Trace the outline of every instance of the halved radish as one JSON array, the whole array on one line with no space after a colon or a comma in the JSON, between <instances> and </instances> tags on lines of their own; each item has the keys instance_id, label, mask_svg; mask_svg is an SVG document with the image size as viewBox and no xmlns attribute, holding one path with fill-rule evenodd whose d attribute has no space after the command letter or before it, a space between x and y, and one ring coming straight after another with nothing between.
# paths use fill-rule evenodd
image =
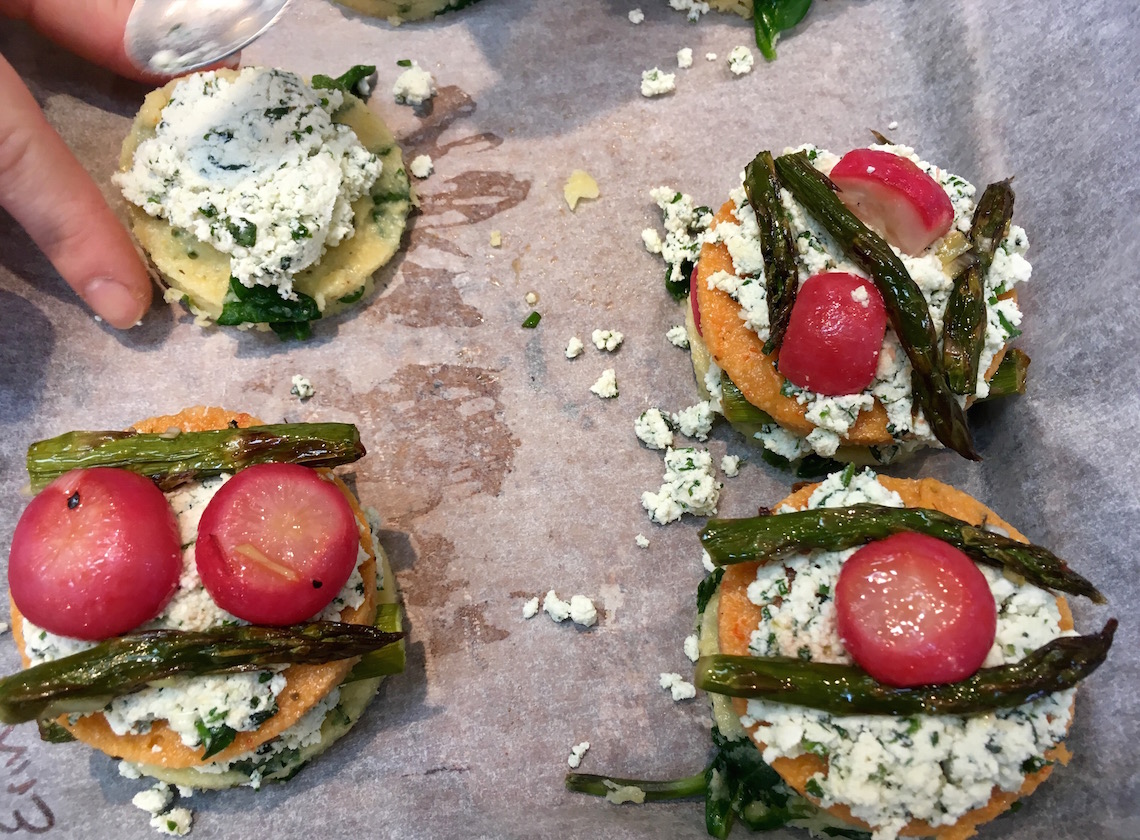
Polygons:
<instances>
[{"instance_id":1,"label":"halved radish","mask_svg":"<svg viewBox=\"0 0 1140 840\"><path fill-rule=\"evenodd\" d=\"M992 646L996 630L996 604L984 575L962 551L933 537L914 533L900 533L864 546L844 562L835 589L836 627L848 651L858 664L880 683L901 687L957 682L970 676L980 668Z\"/></svg>"},{"instance_id":2,"label":"halved radish","mask_svg":"<svg viewBox=\"0 0 1140 840\"><path fill-rule=\"evenodd\" d=\"M55 634L94 642L128 632L158 615L175 593L182 570L182 555L176 517L164 496L151 480L122 469L94 468L70 471L51 482L32 500L18 521L13 536L8 572L10 592L18 608L32 623Z\"/></svg>"},{"instance_id":3,"label":"halved radish","mask_svg":"<svg viewBox=\"0 0 1140 840\"><path fill-rule=\"evenodd\" d=\"M885 305L873 281L845 272L829 272L810 277L800 288L792 310L787 331L779 353L778 371L794 384L820 394L834 396L860 393L871 384L874 377L887 323Z\"/></svg>"},{"instance_id":4,"label":"halved radish","mask_svg":"<svg viewBox=\"0 0 1140 840\"><path fill-rule=\"evenodd\" d=\"M832 170L829 177L840 189L838 197L860 220L906 254L917 255L949 231L954 219L954 211L948 195L937 182L909 159L881 150L860 148L851 151L842 157Z\"/></svg>"},{"instance_id":5,"label":"halved radish","mask_svg":"<svg viewBox=\"0 0 1140 840\"><path fill-rule=\"evenodd\" d=\"M204 586L218 605L239 618L258 624L285 625L311 619L335 598L353 571L360 547L358 526L348 501L335 485L310 468L292 464L263 464L243 469L221 487L208 504L199 523L195 562Z\"/></svg>"}]
</instances>

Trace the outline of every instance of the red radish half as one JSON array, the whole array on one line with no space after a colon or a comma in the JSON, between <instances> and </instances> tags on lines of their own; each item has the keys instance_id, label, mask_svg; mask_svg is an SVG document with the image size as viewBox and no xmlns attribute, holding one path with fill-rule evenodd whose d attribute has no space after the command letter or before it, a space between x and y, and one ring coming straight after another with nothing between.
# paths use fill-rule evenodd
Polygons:
<instances>
[{"instance_id":1,"label":"red radish half","mask_svg":"<svg viewBox=\"0 0 1140 840\"><path fill-rule=\"evenodd\" d=\"M254 623L280 626L308 620L332 602L354 570L360 546L357 522L341 490L314 470L296 464L261 464L242 470L222 486L208 504L201 517L195 551L198 572L206 589L218 605L235 616Z\"/></svg>"},{"instance_id":2,"label":"red radish half","mask_svg":"<svg viewBox=\"0 0 1140 840\"><path fill-rule=\"evenodd\" d=\"M120 469L94 468L71 471L54 480L31 501L18 522L12 540L8 574L10 591L17 608L33 623L51 633L91 641L106 639L128 632L158 615L176 591L183 566L177 519L161 491L148 478Z\"/></svg>"},{"instance_id":3,"label":"red radish half","mask_svg":"<svg viewBox=\"0 0 1140 840\"><path fill-rule=\"evenodd\" d=\"M871 149L855 149L844 155L832 170L829 177L840 189L838 196L858 218L907 255L918 255L949 231L954 219L954 212L949 197L936 180L919 168L913 161L886 151Z\"/></svg>"},{"instance_id":4,"label":"red radish half","mask_svg":"<svg viewBox=\"0 0 1140 840\"><path fill-rule=\"evenodd\" d=\"M849 653L862 668L881 683L901 687L949 683L966 679L980 668L992 646L996 630L996 604L983 574L962 551L930 536L902 532L864 546L843 564L834 592L838 632Z\"/></svg>"},{"instance_id":5,"label":"red radish half","mask_svg":"<svg viewBox=\"0 0 1140 840\"><path fill-rule=\"evenodd\" d=\"M779 353L778 371L794 384L821 394L834 396L860 393L871 384L874 377L887 323L886 310L881 296L872 281L846 272L829 272L810 277L800 288L793 306L787 331Z\"/></svg>"}]
</instances>

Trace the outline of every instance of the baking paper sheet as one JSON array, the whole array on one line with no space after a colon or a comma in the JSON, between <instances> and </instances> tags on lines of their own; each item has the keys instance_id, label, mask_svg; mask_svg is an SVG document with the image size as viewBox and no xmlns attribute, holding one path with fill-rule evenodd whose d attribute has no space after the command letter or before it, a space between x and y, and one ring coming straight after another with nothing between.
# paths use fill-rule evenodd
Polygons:
<instances>
[{"instance_id":1,"label":"baking paper sheet","mask_svg":"<svg viewBox=\"0 0 1140 840\"><path fill-rule=\"evenodd\" d=\"M1140 116L1133 74L1140 41L1132 3L819 1L796 32L779 43L779 59L737 79L726 68L729 50L752 39L748 21L711 14L695 26L660 0L641 0L645 23L629 23L632 0L567 3L487 0L431 23L394 28L319 0L296 0L280 24L245 53L245 61L334 74L362 61L380 68L373 102L412 156L429 153L436 164L401 255L378 276L384 289L366 308L317 326L312 341L282 344L273 335L198 329L182 309L159 302L140 327L121 334L94 320L9 217L0 213L0 538L5 553L24 498L23 452L30 441L75 428L110 428L193 404L219 404L275 420L347 420L359 424L370 455L350 469L362 500L379 509L410 622L408 671L388 680L358 728L288 785L195 795L193 838L235 837L628 838L704 837L701 802L619 807L562 790L571 745L590 740L582 771L668 778L695 772L710 757L704 699L676 703L657 685L658 673L690 669L680 646L691 629L700 562L697 519L656 527L639 505L641 491L658 489L663 461L635 440L632 421L650 405L676 410L697 401L687 356L664 338L684 314L662 289L663 264L641 247L640 230L660 222L648 190L667 184L719 205L754 152L809 141L839 151L868 142L870 127L887 133L978 184L1016 175L1017 220L1029 233L1034 276L1022 293L1024 348L1031 356L1030 395L972 411L982 464L940 451L891 472L939 477L979 497L1035 540L1056 549L1111 596L1108 608L1076 603L1078 626L1091 631L1113 614L1122 621L1109 661L1080 693L1070 744L1076 755L1019 812L986 827L990 839L1140 837L1136 690L1140 686L1138 562L1137 373ZM27 725L0 730L0 833L123 840L155 836L129 798L145 784L120 778L112 761L79 745L46 746ZM25 78L49 118L119 209L111 179L121 139L145 92L57 49L19 24L0 22L0 50ZM765 464L726 427L718 427L708 447L745 458L740 477L726 479L719 512L742 516L785 495L792 478ZM522 615L523 602L550 589L593 597L602 618L590 631ZM404 58L433 72L441 89L428 114L394 104L389 93ZM560 187L574 168L592 173L602 194L569 212ZM651 101L639 95L640 72L655 66L677 74L677 92ZM605 367L615 367L621 396L603 402L588 389ZM618 353L600 354L588 341L596 327L626 333ZM294 373L309 377L317 394L304 404L288 393ZM572 334L587 342L586 353L570 362L563 351ZM0 645L3 671L18 667L9 636ZM675 53L691 46L695 65L678 71ZM544 317L535 331L519 327L533 307Z\"/></svg>"}]
</instances>

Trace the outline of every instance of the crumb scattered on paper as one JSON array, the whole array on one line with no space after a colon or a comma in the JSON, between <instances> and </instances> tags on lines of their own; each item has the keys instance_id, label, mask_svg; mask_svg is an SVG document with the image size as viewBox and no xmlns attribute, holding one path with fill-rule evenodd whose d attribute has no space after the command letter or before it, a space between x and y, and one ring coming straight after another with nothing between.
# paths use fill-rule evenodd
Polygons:
<instances>
[{"instance_id":1,"label":"crumb scattered on paper","mask_svg":"<svg viewBox=\"0 0 1140 840\"><path fill-rule=\"evenodd\" d=\"M605 370L590 389L592 393L603 399L609 399L616 398L619 394L615 369L611 368Z\"/></svg>"},{"instance_id":2,"label":"crumb scattered on paper","mask_svg":"<svg viewBox=\"0 0 1140 840\"><path fill-rule=\"evenodd\" d=\"M529 619L535 616L538 612L540 599L536 596L524 603L523 610L523 615L524 619Z\"/></svg>"},{"instance_id":3,"label":"crumb scattered on paper","mask_svg":"<svg viewBox=\"0 0 1140 840\"><path fill-rule=\"evenodd\" d=\"M643 12L640 8L635 8L628 13L628 18L631 23L636 25L641 23L645 20L645 16Z\"/></svg>"},{"instance_id":4,"label":"crumb scattered on paper","mask_svg":"<svg viewBox=\"0 0 1140 840\"><path fill-rule=\"evenodd\" d=\"M596 180L588 173L583 170L574 170L566 181L563 189L564 197L570 209L574 211L580 200L599 198L600 192Z\"/></svg>"},{"instance_id":5,"label":"crumb scattered on paper","mask_svg":"<svg viewBox=\"0 0 1140 840\"><path fill-rule=\"evenodd\" d=\"M499 248L502 243L502 236L500 230L492 230L490 233L490 239L489 239L491 247Z\"/></svg>"},{"instance_id":6,"label":"crumb scattered on paper","mask_svg":"<svg viewBox=\"0 0 1140 840\"><path fill-rule=\"evenodd\" d=\"M643 549L647 549L650 545L650 541L642 534L640 533L635 536L635 541L638 546Z\"/></svg>"},{"instance_id":7,"label":"crumb scattered on paper","mask_svg":"<svg viewBox=\"0 0 1140 840\"><path fill-rule=\"evenodd\" d=\"M624 334L616 330L608 330L596 329L592 332L591 339L597 349L603 351L612 352L618 349L624 340Z\"/></svg>"},{"instance_id":8,"label":"crumb scattered on paper","mask_svg":"<svg viewBox=\"0 0 1140 840\"><path fill-rule=\"evenodd\" d=\"M419 179L425 179L431 175L434 170L434 164L432 158L428 155L422 154L415 157L410 163L408 168L412 175Z\"/></svg>"},{"instance_id":9,"label":"crumb scattered on paper","mask_svg":"<svg viewBox=\"0 0 1140 840\"><path fill-rule=\"evenodd\" d=\"M587 740L573 746L567 761L570 768L575 769L579 767L582 759L591 746Z\"/></svg>"},{"instance_id":10,"label":"crumb scattered on paper","mask_svg":"<svg viewBox=\"0 0 1140 840\"><path fill-rule=\"evenodd\" d=\"M659 679L659 684L661 688L669 690L674 701L679 701L693 698L696 694L696 690L693 684L686 681L677 673L661 673Z\"/></svg>"},{"instance_id":11,"label":"crumb scattered on paper","mask_svg":"<svg viewBox=\"0 0 1140 840\"><path fill-rule=\"evenodd\" d=\"M297 397L302 402L306 401L314 396L315 390L310 381L305 377L299 374L292 376L292 386L289 394Z\"/></svg>"},{"instance_id":12,"label":"crumb scattered on paper","mask_svg":"<svg viewBox=\"0 0 1140 840\"><path fill-rule=\"evenodd\" d=\"M574 359L581 355L584 349L584 345L581 339L576 336L571 336L567 344L565 355L567 359Z\"/></svg>"}]
</instances>

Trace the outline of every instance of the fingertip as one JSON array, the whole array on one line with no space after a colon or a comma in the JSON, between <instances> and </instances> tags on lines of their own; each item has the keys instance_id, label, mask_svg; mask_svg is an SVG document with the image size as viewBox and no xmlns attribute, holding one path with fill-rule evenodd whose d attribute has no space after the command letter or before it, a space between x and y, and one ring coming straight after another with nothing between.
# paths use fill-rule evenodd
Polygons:
<instances>
[{"instance_id":1,"label":"fingertip","mask_svg":"<svg viewBox=\"0 0 1140 840\"><path fill-rule=\"evenodd\" d=\"M90 281L79 290L81 296L95 314L112 326L119 329L129 329L137 324L149 308L152 296L152 291L149 281L143 286L125 284L113 278L99 277Z\"/></svg>"}]
</instances>

